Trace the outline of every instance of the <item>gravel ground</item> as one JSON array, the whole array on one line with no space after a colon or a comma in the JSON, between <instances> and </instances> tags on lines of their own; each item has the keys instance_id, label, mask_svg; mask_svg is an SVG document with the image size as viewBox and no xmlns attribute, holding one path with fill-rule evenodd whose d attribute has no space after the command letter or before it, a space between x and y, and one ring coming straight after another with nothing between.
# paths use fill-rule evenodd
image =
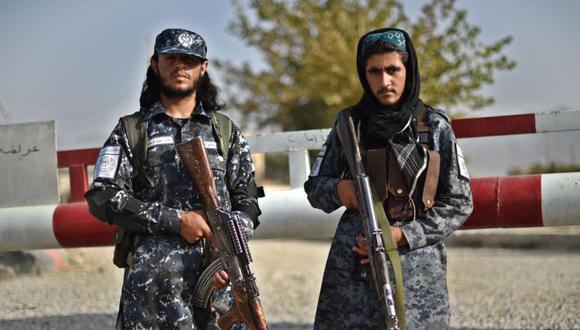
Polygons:
<instances>
[{"instance_id":1,"label":"gravel ground","mask_svg":"<svg viewBox=\"0 0 580 330\"><path fill-rule=\"evenodd\" d=\"M580 329L580 251L530 250L453 247L449 249L449 287L453 311L452 326L456 329ZM113 329L123 273L111 264L112 248L70 249L68 264L62 271L45 273L40 276L29 275L0 280L0 329ZM251 242L251 246L256 262L253 266L262 295L262 301L272 329L311 329L325 260L329 246L329 242L263 240Z\"/></svg>"}]
</instances>

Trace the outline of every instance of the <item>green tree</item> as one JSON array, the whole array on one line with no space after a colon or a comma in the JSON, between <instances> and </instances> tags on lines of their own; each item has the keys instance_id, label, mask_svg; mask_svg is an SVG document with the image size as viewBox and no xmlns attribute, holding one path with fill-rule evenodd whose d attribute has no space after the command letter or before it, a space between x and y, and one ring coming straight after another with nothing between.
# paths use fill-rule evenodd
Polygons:
<instances>
[{"instance_id":1,"label":"green tree","mask_svg":"<svg viewBox=\"0 0 580 330\"><path fill-rule=\"evenodd\" d=\"M511 41L510 35L488 45L480 41L481 28L468 24L466 11L456 8L454 0L433 0L422 7L421 13L415 22L411 22L405 12L401 0L298 0L292 1L270 0L252 0L245 6L238 0L232 0L237 15L230 23L231 32L262 53L266 68L257 70L247 63L236 65L229 61L218 61L217 65L223 74L225 82L236 92L228 94L228 104L242 112L246 121L252 121L262 127L274 124L285 130L308 129L331 126L336 112L358 101L362 92L355 67L356 47L359 37L372 29L391 26L402 28L410 32L419 57L422 80L422 99L431 105L446 108L459 105L472 109L478 109L492 104L494 100L478 93L484 85L493 83L494 73L499 70L511 70L516 63L500 53Z\"/></svg>"},{"instance_id":2,"label":"green tree","mask_svg":"<svg viewBox=\"0 0 580 330\"><path fill-rule=\"evenodd\" d=\"M553 173L579 172L580 172L580 165L573 163L558 163L552 162L548 164L537 163L531 166L526 168L520 167L516 168L512 168L508 173L510 175L528 175L532 174Z\"/></svg>"}]
</instances>

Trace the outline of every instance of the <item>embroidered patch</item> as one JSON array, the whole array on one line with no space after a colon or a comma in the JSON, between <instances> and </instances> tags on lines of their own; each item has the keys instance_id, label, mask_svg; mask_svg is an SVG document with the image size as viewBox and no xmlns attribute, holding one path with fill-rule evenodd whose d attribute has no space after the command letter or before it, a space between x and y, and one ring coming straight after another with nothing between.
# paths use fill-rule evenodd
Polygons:
<instances>
[{"instance_id":1,"label":"embroidered patch","mask_svg":"<svg viewBox=\"0 0 580 330\"><path fill-rule=\"evenodd\" d=\"M204 145L206 149L217 149L217 143L213 141L204 141Z\"/></svg>"},{"instance_id":2,"label":"embroidered patch","mask_svg":"<svg viewBox=\"0 0 580 330\"><path fill-rule=\"evenodd\" d=\"M159 136L161 137L156 137L149 140L147 146L147 148L149 148L160 145L165 144L172 144L174 143L173 136Z\"/></svg>"},{"instance_id":3,"label":"embroidered patch","mask_svg":"<svg viewBox=\"0 0 580 330\"><path fill-rule=\"evenodd\" d=\"M184 32L178 36L178 40L183 47L190 47L192 44L193 46L194 41L193 37L189 34Z\"/></svg>"},{"instance_id":4,"label":"embroidered patch","mask_svg":"<svg viewBox=\"0 0 580 330\"><path fill-rule=\"evenodd\" d=\"M120 155L120 146L108 146L101 149L94 169L94 178L114 179L119 161Z\"/></svg>"},{"instance_id":5,"label":"embroidered patch","mask_svg":"<svg viewBox=\"0 0 580 330\"><path fill-rule=\"evenodd\" d=\"M457 159L459 170L459 175L464 178L468 180L470 179L466 165L464 157L462 150L459 145L455 142L456 149Z\"/></svg>"},{"instance_id":6,"label":"embroidered patch","mask_svg":"<svg viewBox=\"0 0 580 330\"><path fill-rule=\"evenodd\" d=\"M319 172L320 168L321 165L325 155L326 149L326 144L324 144L321 149L312 167L311 171L310 176L317 176Z\"/></svg>"}]
</instances>

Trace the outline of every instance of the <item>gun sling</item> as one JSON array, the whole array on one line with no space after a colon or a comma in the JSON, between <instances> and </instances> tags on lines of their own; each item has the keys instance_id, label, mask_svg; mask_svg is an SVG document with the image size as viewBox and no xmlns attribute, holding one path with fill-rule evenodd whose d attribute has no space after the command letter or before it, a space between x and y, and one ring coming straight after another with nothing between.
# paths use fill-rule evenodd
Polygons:
<instances>
[{"instance_id":1,"label":"gun sling","mask_svg":"<svg viewBox=\"0 0 580 330\"><path fill-rule=\"evenodd\" d=\"M376 216L379 227L382 231L382 236L387 256L391 263L395 277L395 311L399 323L400 329L405 329L405 314L404 293L402 271L399 253L397 246L391 234L391 230L389 222L383 206L383 201L379 199L376 189L374 184L370 184L372 195L372 203ZM341 136L341 132L348 132L348 126L349 116L343 113L338 116L337 126L339 125L338 129L342 144L348 143L352 143L357 140L355 136L351 136L354 132L348 136ZM372 169L381 173L386 170L384 165L382 170L378 166ZM355 175L354 164L349 163L349 167L353 173L350 174ZM379 153L375 153L375 156L386 158L386 152L383 151L384 157ZM385 195L387 194L386 189L386 184L380 186L385 188ZM365 149L361 147L361 154ZM346 156L348 161L350 156ZM369 173L372 170L368 169Z\"/></svg>"}]
</instances>

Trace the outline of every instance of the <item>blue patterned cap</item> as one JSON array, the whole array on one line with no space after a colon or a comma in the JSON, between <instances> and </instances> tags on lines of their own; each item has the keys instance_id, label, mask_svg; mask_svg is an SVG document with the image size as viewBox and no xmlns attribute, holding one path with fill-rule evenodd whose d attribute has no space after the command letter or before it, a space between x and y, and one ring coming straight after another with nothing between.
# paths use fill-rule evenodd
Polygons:
<instances>
[{"instance_id":1,"label":"blue patterned cap","mask_svg":"<svg viewBox=\"0 0 580 330\"><path fill-rule=\"evenodd\" d=\"M386 30L379 32L370 34L365 37L362 43L363 52L365 52L368 47L374 43L379 40L392 45L400 51L407 52L405 36L401 31L395 30Z\"/></svg>"},{"instance_id":2,"label":"blue patterned cap","mask_svg":"<svg viewBox=\"0 0 580 330\"><path fill-rule=\"evenodd\" d=\"M182 29L166 29L157 36L155 41L154 50L160 54L183 54L195 56L206 61L207 49L205 40L199 35L197 33Z\"/></svg>"}]
</instances>

